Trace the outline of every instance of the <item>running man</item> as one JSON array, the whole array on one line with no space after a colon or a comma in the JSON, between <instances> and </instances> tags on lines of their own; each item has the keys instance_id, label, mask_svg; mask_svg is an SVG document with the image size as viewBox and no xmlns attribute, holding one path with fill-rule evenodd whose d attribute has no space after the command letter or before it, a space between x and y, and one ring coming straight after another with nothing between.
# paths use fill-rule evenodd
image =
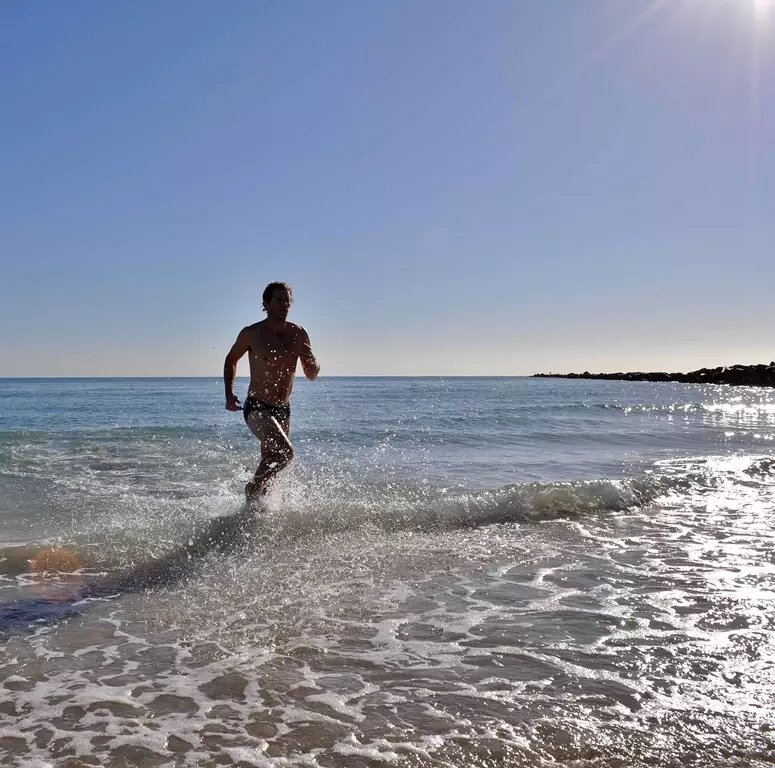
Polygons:
<instances>
[{"instance_id":1,"label":"running man","mask_svg":"<svg viewBox=\"0 0 775 768\"><path fill-rule=\"evenodd\" d=\"M293 299L291 287L284 282L272 282L265 288L262 298L266 319L243 329L225 359L224 374L226 409L232 411L243 410L245 421L253 433L261 441L261 460L254 477L245 487L248 505L265 494L271 479L291 462L294 452L289 438L290 418L290 400L297 364L300 359L305 377L315 380L321 369L312 351L306 329L286 321ZM233 389L238 360L249 353L250 381L247 397L243 407Z\"/></svg>"}]
</instances>

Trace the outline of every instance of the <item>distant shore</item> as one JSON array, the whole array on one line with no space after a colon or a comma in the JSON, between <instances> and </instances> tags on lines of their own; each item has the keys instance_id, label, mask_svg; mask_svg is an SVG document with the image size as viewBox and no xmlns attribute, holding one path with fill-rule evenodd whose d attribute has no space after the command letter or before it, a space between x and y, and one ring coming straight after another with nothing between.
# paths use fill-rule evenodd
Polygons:
<instances>
[{"instance_id":1,"label":"distant shore","mask_svg":"<svg viewBox=\"0 0 775 768\"><path fill-rule=\"evenodd\" d=\"M533 374L533 377L546 378L586 379L683 383L700 384L718 384L740 386L775 387L775 360L768 365L735 365L727 367L704 368L686 373L642 372L590 373L590 372L562 374L552 373L547 374L541 373Z\"/></svg>"}]
</instances>

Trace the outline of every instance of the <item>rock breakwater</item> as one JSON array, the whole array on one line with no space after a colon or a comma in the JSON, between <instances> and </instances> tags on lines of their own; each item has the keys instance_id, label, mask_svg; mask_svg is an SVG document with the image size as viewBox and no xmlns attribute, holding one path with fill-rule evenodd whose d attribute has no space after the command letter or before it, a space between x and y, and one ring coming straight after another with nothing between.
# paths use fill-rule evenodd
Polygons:
<instances>
[{"instance_id":1,"label":"rock breakwater","mask_svg":"<svg viewBox=\"0 0 775 768\"><path fill-rule=\"evenodd\" d=\"M556 378L613 380L633 381L690 383L695 384L718 384L740 386L775 387L775 360L768 365L763 364L753 365L735 365L727 367L704 368L686 373L641 372L591 373L590 372L562 374L551 373L547 374L537 373L533 377Z\"/></svg>"}]
</instances>

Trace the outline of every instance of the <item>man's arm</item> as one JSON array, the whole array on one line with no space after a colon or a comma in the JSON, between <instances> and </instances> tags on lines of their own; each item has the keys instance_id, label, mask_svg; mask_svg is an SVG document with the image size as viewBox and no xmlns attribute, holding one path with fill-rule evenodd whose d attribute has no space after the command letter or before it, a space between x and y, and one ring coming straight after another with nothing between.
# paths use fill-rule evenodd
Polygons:
<instances>
[{"instance_id":1,"label":"man's arm","mask_svg":"<svg viewBox=\"0 0 775 768\"><path fill-rule=\"evenodd\" d=\"M304 374L310 380L315 380L319 374L320 370L320 366L315 357L312 351L309 336L306 330L302 327L300 330L300 351L299 356Z\"/></svg>"},{"instance_id":2,"label":"man's arm","mask_svg":"<svg viewBox=\"0 0 775 768\"><path fill-rule=\"evenodd\" d=\"M241 408L238 397L234 394L233 389L238 362L249 349L250 343L250 333L248 328L243 328L226 357L224 365L224 380L226 403L226 409L235 411Z\"/></svg>"}]
</instances>

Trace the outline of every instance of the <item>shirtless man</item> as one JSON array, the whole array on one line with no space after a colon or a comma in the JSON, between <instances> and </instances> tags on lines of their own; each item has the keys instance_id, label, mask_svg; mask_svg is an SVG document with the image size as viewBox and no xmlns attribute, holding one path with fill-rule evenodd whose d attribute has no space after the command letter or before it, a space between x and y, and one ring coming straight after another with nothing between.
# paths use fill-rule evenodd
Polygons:
<instances>
[{"instance_id":1,"label":"shirtless man","mask_svg":"<svg viewBox=\"0 0 775 768\"><path fill-rule=\"evenodd\" d=\"M225 359L224 374L226 409L232 411L242 410L248 426L261 443L261 460L254 477L245 487L246 497L249 504L265 493L272 478L289 464L293 457L293 448L289 439L290 413L290 400L297 363L300 359L306 377L312 381L319 375L320 367L312 351L309 337L305 328L286 321L293 298L291 287L283 282L272 282L263 291L263 308L268 318L243 329ZM247 397L243 407L233 390L238 362L245 353L249 354L251 378Z\"/></svg>"}]
</instances>

